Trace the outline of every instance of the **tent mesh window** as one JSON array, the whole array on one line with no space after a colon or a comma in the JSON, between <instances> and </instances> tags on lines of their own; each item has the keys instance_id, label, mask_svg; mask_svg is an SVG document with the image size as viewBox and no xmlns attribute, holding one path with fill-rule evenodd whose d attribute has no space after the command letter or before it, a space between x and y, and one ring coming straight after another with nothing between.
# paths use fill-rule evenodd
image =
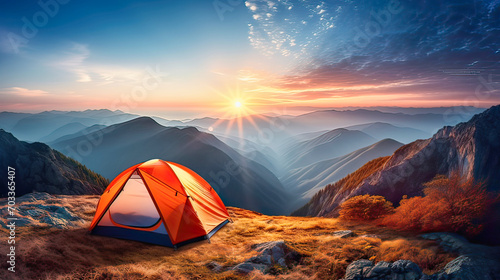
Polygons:
<instances>
[{"instance_id":1,"label":"tent mesh window","mask_svg":"<svg viewBox=\"0 0 500 280\"><path fill-rule=\"evenodd\" d=\"M160 221L160 217L158 212L142 179L137 172L133 173L116 199L111 205L109 209L112 220L119 224L131 227L145 228L152 227Z\"/></svg>"}]
</instances>

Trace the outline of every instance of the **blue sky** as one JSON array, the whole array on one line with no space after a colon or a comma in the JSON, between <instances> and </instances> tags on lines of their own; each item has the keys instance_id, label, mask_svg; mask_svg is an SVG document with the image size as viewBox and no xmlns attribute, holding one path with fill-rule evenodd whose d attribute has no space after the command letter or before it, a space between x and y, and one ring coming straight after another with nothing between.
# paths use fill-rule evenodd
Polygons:
<instances>
[{"instance_id":1,"label":"blue sky","mask_svg":"<svg viewBox=\"0 0 500 280\"><path fill-rule=\"evenodd\" d=\"M18 111L69 110L83 110L89 108L108 108L143 113L151 113L174 117L217 115L237 99L254 111L271 111L275 108L363 106L423 106L462 105L488 106L499 103L500 14L498 1L314 1L268 0L228 1L65 1L42 1L50 8L47 12L35 1L4 2L0 11L0 110ZM39 23L34 37L27 25Z\"/></svg>"}]
</instances>

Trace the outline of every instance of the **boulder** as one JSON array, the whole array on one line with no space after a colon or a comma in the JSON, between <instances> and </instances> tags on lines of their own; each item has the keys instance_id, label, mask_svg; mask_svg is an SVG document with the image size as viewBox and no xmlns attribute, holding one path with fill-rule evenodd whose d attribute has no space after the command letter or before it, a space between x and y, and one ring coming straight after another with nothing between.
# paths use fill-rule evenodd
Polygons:
<instances>
[{"instance_id":1,"label":"boulder","mask_svg":"<svg viewBox=\"0 0 500 280\"><path fill-rule=\"evenodd\" d=\"M347 267L345 276L344 280L354 280L365 279L364 277L364 273L368 267L368 269L371 269L374 265L373 261L362 259L356 261L352 263Z\"/></svg>"},{"instance_id":2,"label":"boulder","mask_svg":"<svg viewBox=\"0 0 500 280\"><path fill-rule=\"evenodd\" d=\"M391 267L391 275L393 279L410 280L416 280L421 278L423 274L421 269L418 265L411 261L407 260L399 260L395 262L394 262Z\"/></svg>"},{"instance_id":3,"label":"boulder","mask_svg":"<svg viewBox=\"0 0 500 280\"><path fill-rule=\"evenodd\" d=\"M455 279L460 280L464 279L471 280L492 280L499 279L500 276L499 271L499 263L492 260L478 258L474 258L467 256L462 255L448 263L443 270L437 273L438 279Z\"/></svg>"},{"instance_id":4,"label":"boulder","mask_svg":"<svg viewBox=\"0 0 500 280\"><path fill-rule=\"evenodd\" d=\"M403 280L418 280L422 278L423 274L419 266L416 264L408 260L399 260L391 264L387 262L381 261L375 265L372 261L362 259L352 263L347 267L344 280L376 280L380 279Z\"/></svg>"},{"instance_id":5,"label":"boulder","mask_svg":"<svg viewBox=\"0 0 500 280\"><path fill-rule=\"evenodd\" d=\"M272 268L277 266L283 269L288 269L293 265L298 263L303 256L290 247L283 241L279 240L280 241L272 241L253 245L252 248L258 252L259 254L246 260L246 261L235 266L232 269L242 273L246 274L256 269L265 274L270 273Z\"/></svg>"},{"instance_id":6,"label":"boulder","mask_svg":"<svg viewBox=\"0 0 500 280\"><path fill-rule=\"evenodd\" d=\"M390 274L391 272L391 263L389 263L384 261L380 261L382 262L378 262L370 271L366 276L368 277L366 278L382 278L385 276Z\"/></svg>"}]
</instances>

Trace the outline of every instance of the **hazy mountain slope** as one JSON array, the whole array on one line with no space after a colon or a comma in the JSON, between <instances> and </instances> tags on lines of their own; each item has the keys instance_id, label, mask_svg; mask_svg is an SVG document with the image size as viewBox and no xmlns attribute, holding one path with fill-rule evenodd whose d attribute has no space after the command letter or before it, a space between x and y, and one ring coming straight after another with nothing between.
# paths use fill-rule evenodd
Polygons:
<instances>
[{"instance_id":1,"label":"hazy mountain slope","mask_svg":"<svg viewBox=\"0 0 500 280\"><path fill-rule=\"evenodd\" d=\"M20 139L28 141L40 141L42 137L59 128L70 123L78 122L86 126L97 124L111 125L138 117L137 115L129 114L118 111L112 111L104 109L102 110L70 111L71 112L59 111L48 111L35 114L31 114L20 119L11 127L10 131Z\"/></svg>"},{"instance_id":2,"label":"hazy mountain slope","mask_svg":"<svg viewBox=\"0 0 500 280\"><path fill-rule=\"evenodd\" d=\"M103 129L107 126L104 125L96 124L91 126L90 126L83 129L74 133L68 134L65 135L50 141L45 142L50 146L53 143L57 143L66 140L86 135L93 132Z\"/></svg>"},{"instance_id":3,"label":"hazy mountain slope","mask_svg":"<svg viewBox=\"0 0 500 280\"><path fill-rule=\"evenodd\" d=\"M29 116L32 114L27 113L7 112L0 112L0 128L6 130L6 131L10 131L15 124L21 119Z\"/></svg>"},{"instance_id":4,"label":"hazy mountain slope","mask_svg":"<svg viewBox=\"0 0 500 280\"><path fill-rule=\"evenodd\" d=\"M289 174L281 179L283 185L298 197L294 206L298 206L302 205L316 193L327 184L331 184L341 179L351 173L355 171L366 163L376 158L391 155L396 150L404 144L391 139L384 139L374 144L355 151L346 155L336 158L320 162L301 168L291 170Z\"/></svg>"},{"instance_id":5,"label":"hazy mountain slope","mask_svg":"<svg viewBox=\"0 0 500 280\"><path fill-rule=\"evenodd\" d=\"M289 169L305 166L324 160L330 159L344 155L377 142L376 139L362 132L343 129L336 129L323 134L313 139L304 141L290 147L288 152L283 156L287 163L286 164Z\"/></svg>"},{"instance_id":6,"label":"hazy mountain slope","mask_svg":"<svg viewBox=\"0 0 500 280\"><path fill-rule=\"evenodd\" d=\"M48 143L66 135L73 134L78 132L87 128L88 127L84 125L79 122L73 122L64 125L51 132L45 136L40 138L40 142Z\"/></svg>"},{"instance_id":7,"label":"hazy mountain slope","mask_svg":"<svg viewBox=\"0 0 500 280\"><path fill-rule=\"evenodd\" d=\"M452 114L448 115L428 113L422 114L414 114L414 115L399 113L389 113L372 110L358 109L360 110L348 110L344 111L328 110L318 111L301 115L296 117L291 121L294 126L299 126L312 128L309 131L321 130L327 127L333 128L338 127L344 127L371 122L383 122L398 126L409 127L433 133L445 125L452 125L462 120L467 117L459 114Z\"/></svg>"},{"instance_id":8,"label":"hazy mountain slope","mask_svg":"<svg viewBox=\"0 0 500 280\"><path fill-rule=\"evenodd\" d=\"M7 171L8 165L15 168L16 197L33 191L46 192L54 194L101 194L107 185L108 181L96 173L91 171L74 160L67 157L55 150L53 150L43 143L28 143L20 141L11 134L0 129L0 162L1 168L5 171L0 173L0 180L7 183ZM0 196L6 196L8 190L6 186L0 192Z\"/></svg>"},{"instance_id":9,"label":"hazy mountain slope","mask_svg":"<svg viewBox=\"0 0 500 280\"><path fill-rule=\"evenodd\" d=\"M454 127L445 127L440 130L430 139L416 141L401 147L382 165L374 168L372 173L362 180L350 185L349 190L345 191L339 191L335 188L329 187L315 195L311 201L299 212L314 215L334 215L340 204L348 198L356 195L367 194L382 195L397 204L403 195L413 196L422 194L422 184L430 180L437 174L449 175L453 170L458 170L466 177L484 181L489 191L498 192L500 188L500 105L492 107L480 114L474 116L470 121L458 124Z\"/></svg>"},{"instance_id":10,"label":"hazy mountain slope","mask_svg":"<svg viewBox=\"0 0 500 280\"><path fill-rule=\"evenodd\" d=\"M80 158L83 163L111 179L130 166L153 158L157 158L182 164L192 169L211 183L226 204L238 206L261 212L277 214L284 213L284 206L288 200L288 196L278 179L271 172L261 165L245 158L212 135L200 132L194 128L169 128L161 126L151 118L142 117L121 124L113 125L92 133L52 144L53 147L58 147L63 152L72 157ZM89 143L89 139L99 139L89 152L77 154L79 142L85 142Z\"/></svg>"},{"instance_id":11,"label":"hazy mountain slope","mask_svg":"<svg viewBox=\"0 0 500 280\"><path fill-rule=\"evenodd\" d=\"M403 143L409 143L414 141L418 139L424 139L428 138L432 136L432 134L424 131L412 128L406 127L400 127L392 125L388 123L377 122L375 123L371 123L352 126L345 128L351 130L358 130L363 132L375 138L380 139L390 138Z\"/></svg>"},{"instance_id":12,"label":"hazy mountain slope","mask_svg":"<svg viewBox=\"0 0 500 280\"><path fill-rule=\"evenodd\" d=\"M340 110L322 110L295 116L284 115L280 116L255 115L251 116L252 120L251 122L248 117L242 118L240 123L237 119L227 119L207 118L197 119L185 122L187 125L204 127L205 128L212 127L214 133L227 134L235 136L239 136L239 125L242 127L246 137L258 138L266 134L272 135L273 141L272 145L294 135L325 130L331 130L356 125L377 122L382 122L391 124L397 126L414 128L429 133L434 133L440 128L446 125L454 125L461 121L465 121L470 119L471 113L470 109L463 110L458 107L453 107L440 110L425 110L421 108L412 108L415 110L408 110L409 114L402 108L393 112L383 112L372 109ZM476 108L478 111L483 110L480 108Z\"/></svg>"},{"instance_id":13,"label":"hazy mountain slope","mask_svg":"<svg viewBox=\"0 0 500 280\"><path fill-rule=\"evenodd\" d=\"M315 194L309 202L299 209L291 213L292 216L333 216L332 210L337 206L336 199L349 195L361 182L383 167L385 163L389 160L390 156L375 159L365 164L354 172L341 179L333 184L329 184Z\"/></svg>"},{"instance_id":14,"label":"hazy mountain slope","mask_svg":"<svg viewBox=\"0 0 500 280\"><path fill-rule=\"evenodd\" d=\"M31 141L38 141L41 137L45 136L49 133L69 123L78 122L85 124L89 124L95 121L90 118L77 118L70 116L66 116L62 114L57 114L49 112L44 112L39 114L31 115L19 120L11 129L12 133L17 137L22 140Z\"/></svg>"}]
</instances>

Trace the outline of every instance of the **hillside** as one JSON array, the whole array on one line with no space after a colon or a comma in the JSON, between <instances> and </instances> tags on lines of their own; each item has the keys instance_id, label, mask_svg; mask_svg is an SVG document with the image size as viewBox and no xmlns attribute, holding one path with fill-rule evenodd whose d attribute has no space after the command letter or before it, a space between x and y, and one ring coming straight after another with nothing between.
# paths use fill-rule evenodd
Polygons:
<instances>
[{"instance_id":1,"label":"hillside","mask_svg":"<svg viewBox=\"0 0 500 280\"><path fill-rule=\"evenodd\" d=\"M441 273L446 264L456 258L457 254L444 252L436 243L417 236L367 225L341 223L337 219L270 216L238 208L228 207L229 212L234 222L226 225L213 236L210 243L202 241L183 246L177 250L161 246L88 234L87 230L94 213L99 196L53 196L39 193L39 195L20 198L18 204L21 220L26 223L16 231L16 240L21 244L16 251L16 274L7 271L7 262L0 263L0 279L212 279L275 279L280 276L289 279L338 279L343 278L350 263L362 259L370 259L376 262L386 261L395 262L401 259L412 261L428 274ZM57 213L64 212L73 220L66 226L48 227L39 216L40 222L27 221L23 216L36 211L51 215L50 211L42 209L58 209ZM264 259L266 252L259 251L259 246L272 246L273 257L287 252L291 254L284 257L286 262L272 266L253 263ZM7 230L0 226L0 242L6 242ZM5 207L6 199L0 199L0 211ZM257 269L249 273L247 267L252 264ZM340 230L350 230L354 232L346 235ZM5 220L0 216L0 224Z\"/></svg>"},{"instance_id":2,"label":"hillside","mask_svg":"<svg viewBox=\"0 0 500 280\"><path fill-rule=\"evenodd\" d=\"M269 214L285 214L284 206L288 200L288 195L275 175L263 166L246 158L210 134L201 132L192 127L182 129L162 126L149 117L141 117L133 120L92 131L88 134L80 135L76 134L74 138L64 138L58 142L52 142L51 146L76 159L111 180L122 171L135 164L156 158L179 163L197 172L211 184L227 205L242 207ZM78 153L81 143L88 144L91 148L83 153Z\"/></svg>"},{"instance_id":3,"label":"hillside","mask_svg":"<svg viewBox=\"0 0 500 280\"><path fill-rule=\"evenodd\" d=\"M337 181L356 170L368 162L376 158L384 156L388 156L404 144L391 139L384 139L372 145L365 147L343 156L323 161L292 170L285 176L280 178L284 186L299 198L293 210L302 205L327 184Z\"/></svg>"},{"instance_id":4,"label":"hillside","mask_svg":"<svg viewBox=\"0 0 500 280\"><path fill-rule=\"evenodd\" d=\"M33 191L44 192L55 194L101 194L107 185L109 181L72 159L66 156L42 143L28 143L20 141L11 134L1 129L0 130L0 165L5 172L0 172L0 180L7 183L7 166L15 167L16 196L20 196ZM0 195L3 197L7 195L8 188L2 188Z\"/></svg>"},{"instance_id":5,"label":"hillside","mask_svg":"<svg viewBox=\"0 0 500 280\"><path fill-rule=\"evenodd\" d=\"M343 129L335 129L312 139L303 141L290 147L283 157L286 161L287 168L290 169L306 166L311 164L345 155L359 149L377 142L376 139L360 131Z\"/></svg>"},{"instance_id":6,"label":"hillside","mask_svg":"<svg viewBox=\"0 0 500 280\"><path fill-rule=\"evenodd\" d=\"M352 126L345 128L352 130L358 130L363 132L377 139L390 138L403 143L409 143L414 141L417 139L423 139L428 138L433 134L416 129L408 127L401 127L392 125L392 124L380 122L374 122L376 123L371 123Z\"/></svg>"},{"instance_id":7,"label":"hillside","mask_svg":"<svg viewBox=\"0 0 500 280\"><path fill-rule=\"evenodd\" d=\"M383 168L384 164L386 164L390 157L381 157L370 161L354 172L341 179L333 184L329 184L313 196L309 202L302 207L291 214L293 216L334 216L336 213L332 211L338 207L338 199L349 196L356 188L359 184L379 170Z\"/></svg>"}]
</instances>

